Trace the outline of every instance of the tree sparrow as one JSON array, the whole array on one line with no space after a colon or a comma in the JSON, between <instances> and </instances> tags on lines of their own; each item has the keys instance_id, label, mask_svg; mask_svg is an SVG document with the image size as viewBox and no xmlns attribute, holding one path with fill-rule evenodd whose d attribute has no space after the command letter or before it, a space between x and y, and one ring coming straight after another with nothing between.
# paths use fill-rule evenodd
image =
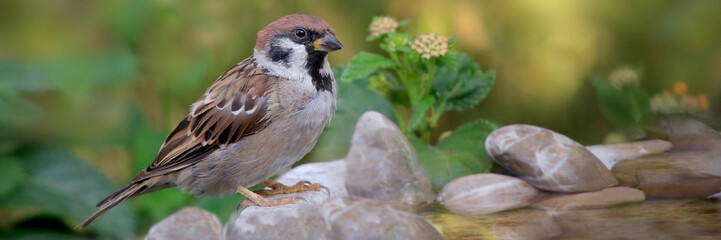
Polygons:
<instances>
[{"instance_id":1,"label":"tree sparrow","mask_svg":"<svg viewBox=\"0 0 721 240\"><path fill-rule=\"evenodd\" d=\"M178 188L185 192L200 196L225 196L238 192L259 206L269 206L296 203L294 198L268 199L246 188L262 182L271 189L259 192L268 195L320 189L321 185L302 182L290 187L268 180L271 176L288 169L314 147L324 127L330 120L336 108L336 82L327 59L328 53L344 48L335 37L333 28L321 18L300 13L285 16L273 22L258 32L253 55L223 73L191 107L189 113L166 139L152 164L135 177L129 185L114 193L97 204L97 210L77 227L84 228L105 212L130 197L172 187Z\"/></svg>"}]
</instances>

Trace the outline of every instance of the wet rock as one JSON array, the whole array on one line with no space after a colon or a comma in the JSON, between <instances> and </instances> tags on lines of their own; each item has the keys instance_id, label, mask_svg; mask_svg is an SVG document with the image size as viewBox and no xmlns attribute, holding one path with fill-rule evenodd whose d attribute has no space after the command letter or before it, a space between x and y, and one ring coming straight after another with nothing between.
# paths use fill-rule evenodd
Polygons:
<instances>
[{"instance_id":1,"label":"wet rock","mask_svg":"<svg viewBox=\"0 0 721 240\"><path fill-rule=\"evenodd\" d=\"M271 207L250 207L241 211L239 215L231 218L226 227L224 239L228 240L243 239L297 239L301 240L308 239L334 239L333 233L314 203L301 201L296 204L290 204Z\"/></svg>"},{"instance_id":2,"label":"wet rock","mask_svg":"<svg viewBox=\"0 0 721 240\"><path fill-rule=\"evenodd\" d=\"M331 197L338 197L347 196L345 185L346 162L342 160L335 161L310 163L298 166L275 180L286 185L293 185L302 180L323 185L328 190L312 191L290 194L271 196L267 198L274 199L288 197L299 197L303 199L297 203L271 207L261 207L253 206L242 210L239 215L232 217L225 229L225 239L333 239L332 232L319 211L319 206Z\"/></svg>"},{"instance_id":3,"label":"wet rock","mask_svg":"<svg viewBox=\"0 0 721 240\"><path fill-rule=\"evenodd\" d=\"M553 239L562 234L562 229L557 225L552 217L546 212L533 209L519 209L521 210L507 212L494 217L493 220L492 231L494 239L503 240L512 240L523 239L530 240Z\"/></svg>"},{"instance_id":4,"label":"wet rock","mask_svg":"<svg viewBox=\"0 0 721 240\"><path fill-rule=\"evenodd\" d=\"M644 156L662 153L672 148L671 143L663 140L649 140L647 141L642 141L625 143L615 144L597 145L587 146L586 148L591 152L610 170L618 161L637 159Z\"/></svg>"},{"instance_id":5,"label":"wet rock","mask_svg":"<svg viewBox=\"0 0 721 240\"><path fill-rule=\"evenodd\" d=\"M652 200L643 202L639 204L632 204L602 209L554 212L554 220L563 229L563 234L557 239L718 239L721 234L721 225L718 220L718 203L704 200L691 202L685 201Z\"/></svg>"},{"instance_id":6,"label":"wet rock","mask_svg":"<svg viewBox=\"0 0 721 240\"><path fill-rule=\"evenodd\" d=\"M715 194L721 189L721 178L712 175L706 174L672 163L669 154L661 156L647 157L639 160L627 161L621 161L615 165L612 171L618 180L620 185L636 188L643 191L647 198L701 198ZM686 159L692 162L699 160L692 160L697 157L692 153L685 154L681 153L674 153L670 155L678 160Z\"/></svg>"},{"instance_id":7,"label":"wet rock","mask_svg":"<svg viewBox=\"0 0 721 240\"><path fill-rule=\"evenodd\" d=\"M621 185L637 188L643 191L648 198L701 198L713 195L721 190L721 136L718 132L698 121L681 116L671 116L661 121L661 125L666 131L673 146L671 150L657 156L649 156L635 161L622 161L616 164L612 170Z\"/></svg>"},{"instance_id":8,"label":"wet rock","mask_svg":"<svg viewBox=\"0 0 721 240\"><path fill-rule=\"evenodd\" d=\"M532 207L547 210L568 210L591 209L605 208L616 205L634 202L641 202L645 199L643 191L627 187L613 187L598 191L581 193L564 195L552 196L541 201L534 203Z\"/></svg>"},{"instance_id":9,"label":"wet rock","mask_svg":"<svg viewBox=\"0 0 721 240\"><path fill-rule=\"evenodd\" d=\"M672 116L661 121L661 125L667 133L669 137L669 141L673 144L673 148L666 154L670 163L676 166L689 169L698 175L711 175L721 177L721 135L715 130L698 121L682 116Z\"/></svg>"},{"instance_id":10,"label":"wet rock","mask_svg":"<svg viewBox=\"0 0 721 240\"><path fill-rule=\"evenodd\" d=\"M547 129L528 125L509 125L496 130L487 137L485 145L488 152L500 165L535 187L545 190L559 192L581 192L598 190L618 184L616 179L600 160L580 144L562 135Z\"/></svg>"},{"instance_id":11,"label":"wet rock","mask_svg":"<svg viewBox=\"0 0 721 240\"><path fill-rule=\"evenodd\" d=\"M661 120L661 127L665 130L669 137L669 142L673 143L673 151L706 151L721 150L721 136L718 131L713 129L701 122L684 116L671 116Z\"/></svg>"},{"instance_id":12,"label":"wet rock","mask_svg":"<svg viewBox=\"0 0 721 240\"><path fill-rule=\"evenodd\" d=\"M595 239L605 240L616 239L718 239L721 234L721 222L718 217L721 212L718 200L647 200L637 204L626 204L607 208L599 209L564 211L550 211L528 208L506 211L490 215L464 216L441 212L436 212L431 215L423 215L437 226L447 239L527 239L531 240L552 239L576 240Z\"/></svg>"},{"instance_id":13,"label":"wet rock","mask_svg":"<svg viewBox=\"0 0 721 240\"><path fill-rule=\"evenodd\" d=\"M350 150L345 160L347 165L346 186L349 196L367 198L379 201L398 202L411 205L416 209L423 208L429 204L434 197L429 180L412 146L397 126L380 113L370 111L362 115L358 121L355 131L352 137Z\"/></svg>"},{"instance_id":14,"label":"wet rock","mask_svg":"<svg viewBox=\"0 0 721 240\"><path fill-rule=\"evenodd\" d=\"M192 207L187 207L177 212L152 226L145 239L150 240L162 240L205 239L221 239L222 235L222 225L219 219L213 214L198 208Z\"/></svg>"},{"instance_id":15,"label":"wet rock","mask_svg":"<svg viewBox=\"0 0 721 240\"><path fill-rule=\"evenodd\" d=\"M323 204L321 208L321 212L328 224L332 227L332 231L336 239L444 239L443 237L433 225L421 217L409 211L410 209L407 205L384 202L380 202L368 199L334 198Z\"/></svg>"},{"instance_id":16,"label":"wet rock","mask_svg":"<svg viewBox=\"0 0 721 240\"><path fill-rule=\"evenodd\" d=\"M487 214L531 205L534 198L538 195L539 191L522 180L513 177L496 174L488 173L471 175L455 179L448 183L439 194L437 199L442 205L453 213L465 215L476 215Z\"/></svg>"}]
</instances>

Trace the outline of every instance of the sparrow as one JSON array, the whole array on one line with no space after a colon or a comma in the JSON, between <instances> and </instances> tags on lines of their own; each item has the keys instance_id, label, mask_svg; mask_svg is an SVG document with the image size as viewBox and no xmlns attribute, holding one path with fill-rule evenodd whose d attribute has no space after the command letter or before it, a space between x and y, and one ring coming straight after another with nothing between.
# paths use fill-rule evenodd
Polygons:
<instances>
[{"instance_id":1,"label":"sparrow","mask_svg":"<svg viewBox=\"0 0 721 240\"><path fill-rule=\"evenodd\" d=\"M262 196L312 190L320 190L322 186L304 181L292 186L286 186L268 179L274 175L288 170L296 162L312 150L325 126L330 120L336 108L337 84L327 59L328 53L344 48L336 38L334 30L328 23L319 17L299 13L282 17L268 25L258 32L253 55L232 67L221 75L191 107L189 113L166 138L153 162L133 179L130 184L99 202L96 210L76 228L83 228L114 206L131 197L173 187L197 196L226 196L237 192L245 196L256 205L267 206L295 203L295 198L268 199ZM262 183L271 189L254 192L247 188Z\"/></svg>"}]
</instances>

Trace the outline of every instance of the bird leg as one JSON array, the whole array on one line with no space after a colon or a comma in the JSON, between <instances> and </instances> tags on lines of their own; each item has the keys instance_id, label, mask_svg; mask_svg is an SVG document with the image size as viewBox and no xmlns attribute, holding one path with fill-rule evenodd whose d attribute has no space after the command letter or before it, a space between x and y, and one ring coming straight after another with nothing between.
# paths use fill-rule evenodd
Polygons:
<instances>
[{"instance_id":1,"label":"bird leg","mask_svg":"<svg viewBox=\"0 0 721 240\"><path fill-rule=\"evenodd\" d=\"M277 182L271 179L269 179L261 183L271 189L269 190L258 190L254 192L258 194L264 196L270 196L274 195L295 193L309 191L320 191L321 189L325 189L329 192L327 188L319 184L315 183L311 183L307 181L301 181L296 184L292 186L288 186Z\"/></svg>"},{"instance_id":2,"label":"bird leg","mask_svg":"<svg viewBox=\"0 0 721 240\"><path fill-rule=\"evenodd\" d=\"M255 206L266 207L297 203L297 200L305 200L302 198L289 198L269 199L264 197L244 187L240 186L237 188L237 192L241 194L247 198L242 202L240 206L244 208L251 206Z\"/></svg>"}]
</instances>

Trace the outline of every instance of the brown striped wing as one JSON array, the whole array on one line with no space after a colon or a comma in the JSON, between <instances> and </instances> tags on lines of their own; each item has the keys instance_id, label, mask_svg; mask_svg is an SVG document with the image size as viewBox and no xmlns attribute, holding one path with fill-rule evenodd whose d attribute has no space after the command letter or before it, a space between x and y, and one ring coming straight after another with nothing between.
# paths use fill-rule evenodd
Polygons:
<instances>
[{"instance_id":1,"label":"brown striped wing","mask_svg":"<svg viewBox=\"0 0 721 240\"><path fill-rule=\"evenodd\" d=\"M267 118L267 101L266 94L275 82L275 78L263 74L262 70L254 64L253 59L249 58L230 69L222 75L209 87L204 95L193 105L188 115L166 139L153 163L133 180L136 181L182 169L195 163L208 154L223 148L263 129L270 122Z\"/></svg>"}]
</instances>

